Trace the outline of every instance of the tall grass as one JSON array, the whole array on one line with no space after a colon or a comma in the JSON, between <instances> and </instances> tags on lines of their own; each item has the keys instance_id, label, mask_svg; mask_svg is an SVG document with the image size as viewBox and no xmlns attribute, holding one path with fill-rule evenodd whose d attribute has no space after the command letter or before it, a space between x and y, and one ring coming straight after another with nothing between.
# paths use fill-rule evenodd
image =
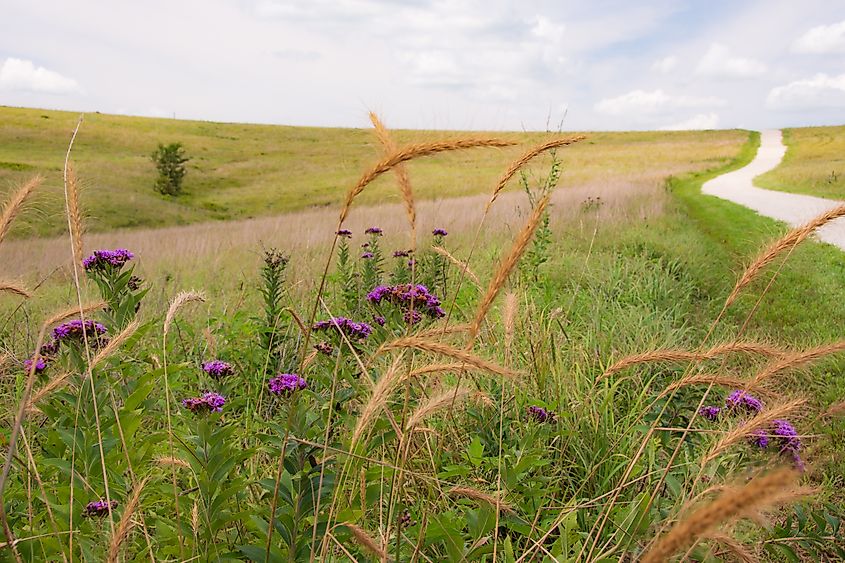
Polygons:
<instances>
[{"instance_id":1,"label":"tall grass","mask_svg":"<svg viewBox=\"0 0 845 563\"><path fill-rule=\"evenodd\" d=\"M500 190L527 163L554 148L564 163L575 138L546 139L517 156L488 195L437 205L415 201L407 161L445 151L502 146L502 141L482 137L398 146L376 115L372 118L382 149L349 190L341 211L214 227L192 227L195 239L187 243L178 231L112 234L114 246L133 247L134 260L83 267L77 249L82 247L81 210L67 198L69 233L58 261L73 260L68 286L46 295L78 303L44 321L28 319L44 304L9 308L0 342L13 360L0 364L10 431L0 491L5 545L18 560L226 560L280 561L368 559L413 561L664 560L686 549L688 558L712 560L722 545L739 552L779 548L766 528L717 528L753 511L795 502L795 470L776 467L814 461L805 425L807 406L797 391L778 384L780 374L837 352L838 343L798 352L782 343L754 338L727 316L723 295L705 295L692 265L670 250L677 234L661 214L675 205L664 191L651 187L638 194L557 191L514 210L515 197ZM223 295L210 277L204 294L164 285L161 262L209 258L190 245L241 250L259 238L258 226L297 233L287 278L262 293L269 317L260 308L258 264L239 291ZM367 209L356 219L357 199L373 179L393 170L403 204ZM110 338L106 342L92 324L77 340L54 330L55 347L47 335L69 317L98 319ZM842 554L837 530L801 545L799 554ZM751 412L723 397L734 387L741 396L764 389L765 404ZM766 474L703 505L698 501L715 487L726 487L751 470ZM550 208L559 253L534 237ZM778 435L772 426L786 418L798 427L795 436ZM612 241L596 242L596 234L610 224L622 230ZM517 275L528 252L541 253L528 275ZM5 241L4 256L22 255L25 243ZM440 295L409 282L428 278L436 280ZM113 241L104 235L85 235L89 249ZM709 401L723 409L710 421L701 409ZM448 234L424 235L430 227L458 227ZM156 268L143 268L146 253L158 253ZM409 228L414 252L395 234ZM821 522L840 517L813 505ZM374 245L385 251L384 263L372 263ZM341 270L334 250L342 244L346 262ZM103 300L87 308L84 299L95 296ZM265 345L269 328L279 342ZM319 242L329 253L309 250ZM37 242L46 249L62 242Z\"/></svg>"}]
</instances>

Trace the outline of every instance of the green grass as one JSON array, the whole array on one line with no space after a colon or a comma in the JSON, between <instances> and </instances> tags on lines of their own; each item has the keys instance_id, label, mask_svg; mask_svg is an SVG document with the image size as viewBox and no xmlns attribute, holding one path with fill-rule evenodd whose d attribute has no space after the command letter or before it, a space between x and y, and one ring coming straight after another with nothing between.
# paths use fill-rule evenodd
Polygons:
<instances>
[{"instance_id":1,"label":"green grass","mask_svg":"<svg viewBox=\"0 0 845 563\"><path fill-rule=\"evenodd\" d=\"M804 194L833 199L845 199L845 125L834 127L813 127L788 129L784 130L784 142L787 147L787 152L783 161L777 168L757 178L754 182L761 187L770 189Z\"/></svg>"},{"instance_id":2,"label":"green grass","mask_svg":"<svg viewBox=\"0 0 845 563\"><path fill-rule=\"evenodd\" d=\"M89 231L105 231L128 227L152 227L271 215L289 211L338 204L362 171L381 154L370 129L341 129L221 123L130 117L87 113L72 154L85 190L82 203L89 215ZM565 150L567 168L563 184L608 183L623 185L637 181L657 181L666 175L705 169L727 160L744 138L740 131L708 132L662 132L590 133L587 141ZM16 223L16 236L53 235L64 232L60 183L64 154L78 115L68 112L0 107L0 198L15 185L37 172L46 175L46 184L39 192L38 215ZM473 150L414 161L410 166L417 199L445 198L489 191L506 165L526 148L521 146L499 150ZM181 142L191 158L182 196L175 198L159 196L153 189L156 171L149 157L159 143ZM399 201L391 180L385 179L372 184L359 199L361 205ZM408 131L394 131L399 144L461 136L460 132ZM529 143L548 138L546 133L473 133L465 135L492 135Z\"/></svg>"}]
</instances>

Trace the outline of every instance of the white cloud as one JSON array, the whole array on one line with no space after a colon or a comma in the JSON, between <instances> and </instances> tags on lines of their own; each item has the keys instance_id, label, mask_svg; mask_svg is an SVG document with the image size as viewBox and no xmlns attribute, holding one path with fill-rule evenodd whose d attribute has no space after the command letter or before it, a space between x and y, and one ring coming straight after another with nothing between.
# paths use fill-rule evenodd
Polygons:
<instances>
[{"instance_id":1,"label":"white cloud","mask_svg":"<svg viewBox=\"0 0 845 563\"><path fill-rule=\"evenodd\" d=\"M30 61L10 57L5 60L0 68L0 90L18 90L43 93L62 94L80 92L81 90L77 82L54 71L49 70L43 67L37 67Z\"/></svg>"},{"instance_id":2,"label":"white cloud","mask_svg":"<svg viewBox=\"0 0 845 563\"><path fill-rule=\"evenodd\" d=\"M696 74L718 78L748 78L760 76L766 72L767 68L765 64L755 59L733 56L728 48L721 44L713 43L700 61L696 69Z\"/></svg>"},{"instance_id":3,"label":"white cloud","mask_svg":"<svg viewBox=\"0 0 845 563\"><path fill-rule=\"evenodd\" d=\"M845 74L830 76L820 72L811 78L794 81L782 86L775 87L769 93L766 100L766 106L775 109L804 109L845 107Z\"/></svg>"},{"instance_id":4,"label":"white cloud","mask_svg":"<svg viewBox=\"0 0 845 563\"><path fill-rule=\"evenodd\" d=\"M715 129L717 128L720 120L718 115L714 112L708 112L710 113L697 114L685 120L669 125L660 128L662 130L692 130Z\"/></svg>"},{"instance_id":5,"label":"white cloud","mask_svg":"<svg viewBox=\"0 0 845 563\"><path fill-rule=\"evenodd\" d=\"M792 48L792 52L813 54L834 53L845 53L845 21L830 25L822 25L812 28L806 32L793 43Z\"/></svg>"},{"instance_id":6,"label":"white cloud","mask_svg":"<svg viewBox=\"0 0 845 563\"><path fill-rule=\"evenodd\" d=\"M669 73L677 67L678 61L678 57L673 55L658 60L654 62L651 66L652 70L662 73Z\"/></svg>"},{"instance_id":7,"label":"white cloud","mask_svg":"<svg viewBox=\"0 0 845 563\"><path fill-rule=\"evenodd\" d=\"M684 108L716 107L725 105L725 101L716 97L674 96L667 94L661 89L646 91L638 89L616 97L603 99L595 105L595 109L600 113L611 115L650 114Z\"/></svg>"}]
</instances>

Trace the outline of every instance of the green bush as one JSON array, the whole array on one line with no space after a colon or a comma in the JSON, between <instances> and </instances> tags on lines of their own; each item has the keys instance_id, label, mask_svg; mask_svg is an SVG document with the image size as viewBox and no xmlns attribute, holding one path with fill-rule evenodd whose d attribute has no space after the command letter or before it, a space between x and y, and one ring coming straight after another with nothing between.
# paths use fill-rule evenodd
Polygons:
<instances>
[{"instance_id":1,"label":"green bush","mask_svg":"<svg viewBox=\"0 0 845 563\"><path fill-rule=\"evenodd\" d=\"M156 190L163 194L176 196L181 193L183 177L188 173L185 165L190 159L185 154L181 143L172 143L167 145L159 144L157 150L152 153L151 158L157 167L159 172L159 176L156 181L155 186Z\"/></svg>"}]
</instances>

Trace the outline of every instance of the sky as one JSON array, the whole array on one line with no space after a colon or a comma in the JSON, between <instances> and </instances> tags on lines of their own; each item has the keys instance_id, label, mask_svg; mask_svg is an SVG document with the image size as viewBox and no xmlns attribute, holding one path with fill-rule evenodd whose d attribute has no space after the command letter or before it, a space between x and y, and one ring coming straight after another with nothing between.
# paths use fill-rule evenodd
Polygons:
<instances>
[{"instance_id":1,"label":"sky","mask_svg":"<svg viewBox=\"0 0 845 563\"><path fill-rule=\"evenodd\" d=\"M760 128L845 124L845 0L641 0L637 1L371 0L51 0L0 0L0 105L219 121L323 126L368 127L367 111L377 111L390 128L479 130L586 130Z\"/></svg>"}]
</instances>

